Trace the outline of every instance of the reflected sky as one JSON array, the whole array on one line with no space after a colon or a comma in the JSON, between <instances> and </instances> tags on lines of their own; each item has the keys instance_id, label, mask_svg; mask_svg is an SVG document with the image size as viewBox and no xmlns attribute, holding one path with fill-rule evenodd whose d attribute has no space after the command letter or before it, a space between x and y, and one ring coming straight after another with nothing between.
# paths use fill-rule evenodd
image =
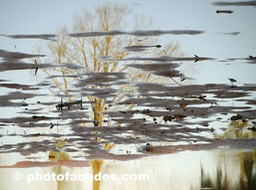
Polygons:
<instances>
[{"instance_id":1,"label":"reflected sky","mask_svg":"<svg viewBox=\"0 0 256 190\"><path fill-rule=\"evenodd\" d=\"M175 30L202 30L206 32L205 34L193 37L172 35L164 35L159 38L159 42L174 41L178 41L181 45L183 51L188 55L195 55L213 57L221 59L234 58L244 58L250 55L255 55L256 31L256 27L252 18L256 18L255 6L236 6L235 2L232 6L225 5L219 6L203 0L191 1L184 0L178 1L162 1L159 4L152 0L147 1L128 1L124 2L118 1L108 1L108 3L119 3L128 6L136 15L143 14L152 18L152 25L146 29ZM0 15L0 26L1 24L0 34L10 35L21 34L51 34L55 32L56 28L64 25L71 26L74 16L78 13L84 10L90 10L106 1L84 1L76 0L75 2L65 1L36 1L28 0L21 2L12 1L7 1L1 2ZM254 73L251 65L246 65L234 64L230 67L226 65L231 63L222 64L217 61L206 66L203 64L197 64L197 70L199 73L196 78L197 82L203 83L208 82L216 82L220 83L227 82L227 77L233 77L244 83L250 83L255 82L253 79ZM31 52L36 44L40 43L40 40L22 40L10 39L0 36L1 44L1 49L16 51ZM231 14L215 14L218 9L230 10L235 11ZM127 17L126 28L128 31L133 29L131 18ZM218 73L219 77L215 77ZM238 74L237 70L241 71Z\"/></svg>"},{"instance_id":2,"label":"reflected sky","mask_svg":"<svg viewBox=\"0 0 256 190\"><path fill-rule=\"evenodd\" d=\"M202 55L226 58L227 57L243 57L251 54L255 54L255 39L256 27L253 23L253 19L256 15L255 10L255 6L218 6L202 0L192 1L183 0L179 1L162 1L159 4L152 0L148 1L128 1L124 2L120 1L108 1L108 3L120 3L126 5L132 9L135 13L140 14L150 15L154 24L149 29L159 29L163 30L178 29L195 29L208 31L203 37L187 38L183 38L175 36L164 36L164 40L173 40L181 42L184 51L189 54L193 54L197 53ZM72 26L72 19L76 13L84 10L91 10L96 6L101 4L106 1L83 1L77 0L74 2L57 0L53 2L48 0L43 2L39 1L27 0L23 2L17 2L12 0L1 2L0 21L1 29L0 34L30 34L53 33L58 26L65 25ZM215 12L219 9L231 9L235 12L230 15L220 15ZM6 39L0 38L5 42L2 48L13 49L15 44L7 43ZM128 21L126 28L129 30L133 29ZM241 32L236 36L232 35L232 32ZM17 44L18 47L22 49L24 48ZM34 47L25 49L28 50Z\"/></svg>"},{"instance_id":3,"label":"reflected sky","mask_svg":"<svg viewBox=\"0 0 256 190\"><path fill-rule=\"evenodd\" d=\"M254 19L256 16L255 1L247 2L235 1L231 3L225 2L198 0L162 1L158 3L154 0L126 1L81 0L69 1L64 0L50 1L29 0L23 1L9 0L0 3L0 93L1 135L1 153L10 154L11 160L3 156L1 162L6 164L15 163L21 159L12 153L20 154L24 160L28 159L45 160L48 151L66 151L75 159L84 159L84 153L91 156L87 159L98 157L106 159L109 153L114 153L113 159L128 160L125 165L120 161L112 160L104 161L103 171L121 172L141 166L141 171L146 171L157 177L156 182L163 180L163 187L159 183L137 185L151 189L170 187L174 189L199 188L200 163L204 157L204 165L209 172L216 169L209 152L181 152L200 142L205 144L196 150L220 148L229 144L231 148L252 149L255 143L252 139L236 139L226 140L225 137L244 138L255 137L255 132L247 130L255 119L255 86L256 27ZM137 74L148 72L155 76L154 80L145 82L141 81L132 83L136 93L130 93L125 89L121 89L121 85L128 85L127 74L121 73L89 73L87 68L70 63L64 63L58 67L72 71L64 76L68 79L77 78L70 89L62 93L50 81L64 77L58 73L46 77L43 69L56 67L50 62L39 64L33 59L48 56L36 53L36 46L45 44L48 40L54 42L59 37L75 38L76 37L107 36L131 36L141 38L149 36L157 36L157 43L144 46L123 45L122 50L131 53L135 56L116 59L110 55L98 57L102 61L119 61ZM126 16L126 26L108 32L97 31L87 32L71 31L61 37L56 33L56 29L63 25L70 27L75 16L85 10L90 11L106 2L110 4L119 3L126 6L138 15L144 15L152 19L152 24L146 26L140 25L134 30L133 15ZM98 126L86 113L94 111L89 105L95 102L80 97L115 98L119 91L126 93L124 101L119 101L115 105L125 108L135 104L135 109L115 109L110 100L106 101L109 107L102 107L103 113L121 128L87 128L81 126L88 123ZM180 43L182 55L162 55L166 42ZM231 115L243 113L242 124L238 130L229 126ZM122 145L110 149L108 142ZM139 51L148 53L145 57L136 56ZM153 155L176 152L174 154L156 157ZM112 188L111 184L102 184L103 189ZM228 158L236 153L225 150ZM176 146L176 142L182 142L187 146ZM159 55L151 55L154 50L160 51ZM76 100L67 102L68 95ZM174 183L172 181L188 181L188 183ZM103 125L108 126L109 120L105 119ZM99 88L92 88L86 85L102 86ZM127 188L134 188L133 184L127 184ZM212 140L213 136L225 139ZM228 167L238 162L236 158ZM87 72L74 73L81 69ZM115 183L116 188L123 184ZM49 95L50 90L55 91ZM81 101L81 105L76 103ZM154 156L142 157L146 155Z\"/></svg>"}]
</instances>

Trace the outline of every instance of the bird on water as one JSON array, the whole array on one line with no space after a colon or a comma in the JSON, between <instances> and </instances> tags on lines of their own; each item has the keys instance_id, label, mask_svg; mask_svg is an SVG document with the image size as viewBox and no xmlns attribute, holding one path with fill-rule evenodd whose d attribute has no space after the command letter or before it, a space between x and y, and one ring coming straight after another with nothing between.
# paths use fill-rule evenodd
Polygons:
<instances>
[{"instance_id":1,"label":"bird on water","mask_svg":"<svg viewBox=\"0 0 256 190\"><path fill-rule=\"evenodd\" d=\"M234 86L234 83L238 81L237 80L233 78L228 78L231 83L232 86Z\"/></svg>"}]
</instances>

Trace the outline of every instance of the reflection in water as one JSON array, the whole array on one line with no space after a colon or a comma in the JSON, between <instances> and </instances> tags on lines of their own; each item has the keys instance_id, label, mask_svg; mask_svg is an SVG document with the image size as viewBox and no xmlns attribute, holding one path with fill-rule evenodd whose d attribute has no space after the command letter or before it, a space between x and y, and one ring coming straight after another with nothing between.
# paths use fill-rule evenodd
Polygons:
<instances>
[{"instance_id":1,"label":"reflection in water","mask_svg":"<svg viewBox=\"0 0 256 190\"><path fill-rule=\"evenodd\" d=\"M185 56L179 44L160 40L164 35L173 35L192 39L198 38L210 32L190 28L180 29L150 30L147 24L148 18L136 20L133 31L128 30L125 26L126 19L131 12L128 7L118 4L103 4L93 11L85 12L77 16L74 20L73 27L61 27L56 34L16 34L12 35L6 34L0 36L14 39L44 39L46 43L38 53L25 53L21 51L0 50L1 63L0 68L1 75L0 88L5 88L5 93L0 95L0 108L16 108L12 116L8 116L0 119L0 137L4 137L0 145L0 153L17 153L28 156L32 153L55 151L61 146L65 146L64 151L90 156L99 159L99 154L104 155L110 153L112 141L115 145L130 144L136 145L136 151L131 153L141 155L140 146L148 143L153 144L154 150L150 147L145 148L146 152L155 152L155 144L164 145L211 143L212 133L220 127L212 125L217 120L216 116L227 118L226 114L239 114L251 121L256 117L254 96L256 89L255 84L243 84L234 76L228 76L231 85L224 81L220 84L209 83L199 84L189 82L190 77L183 71L184 63L194 68L201 64L224 63L244 65L255 63L255 57L252 53L242 58L216 58L212 52L207 56L200 52ZM23 72L32 74L33 80L26 81L22 80L15 81L13 76L18 75ZM2 77L2 73L10 72L9 81ZM239 32L223 31L222 33L236 36ZM239 130L235 130L235 137L241 136ZM61 138L65 139L55 143L55 138ZM124 156L132 152L125 150ZM38 82L36 77L42 77Z\"/></svg>"},{"instance_id":2,"label":"reflection in water","mask_svg":"<svg viewBox=\"0 0 256 190\"><path fill-rule=\"evenodd\" d=\"M165 155L149 156L134 160L118 161L120 160L95 160L91 161L90 166L82 167L60 165L52 167L39 167L34 164L32 168L10 168L1 169L0 172L2 180L7 184L5 190L16 189L23 184L28 190L33 189L40 189L44 190L53 189L63 190L70 189L89 189L93 190L122 189L122 190L129 189L159 189L184 190L193 189L193 190L204 189L242 189L249 190L256 186L256 150L250 150L246 151L239 149L231 149L224 148L210 151L186 151ZM116 174L118 178L125 174L131 175L136 174L144 174L149 175L149 180L125 181L120 180L114 181L97 181L93 180L73 181L34 181L29 184L24 180L18 183L13 180L12 176L14 171L21 171L23 175L36 173L49 175L53 172L65 175L66 171L72 174L97 174L106 175ZM51 152L50 155L55 155L55 158L64 159L69 159L68 153L62 153L58 155L54 152Z\"/></svg>"},{"instance_id":3,"label":"reflection in water","mask_svg":"<svg viewBox=\"0 0 256 190\"><path fill-rule=\"evenodd\" d=\"M221 190L219 189L232 190L251 190L255 189L256 185L256 166L255 162L256 158L256 151L243 152L235 153L234 157L230 157L229 152L223 152L219 157L216 168L216 171L210 174L202 165L201 167L201 189L208 188L208 189Z\"/></svg>"},{"instance_id":4,"label":"reflection in water","mask_svg":"<svg viewBox=\"0 0 256 190\"><path fill-rule=\"evenodd\" d=\"M179 29L150 30L141 25L148 25L143 19L134 26L135 30L129 31L124 27L126 18L130 10L125 6L111 6L107 4L98 8L93 12L78 16L73 28L61 27L57 34L47 34L17 35L0 34L1 38L8 37L13 40L42 39L46 41L48 50L36 53L25 53L23 49L15 51L0 49L0 90L4 92L0 97L0 106L2 110L0 121L0 161L1 177L5 183L3 189L16 189L24 184L27 189L105 189L217 189L252 189L256 186L255 152L250 150L255 146L255 126L251 127L256 116L255 95L256 90L255 79L246 84L235 76L224 76L232 82L211 83L207 79L203 84L189 83L188 79L194 79L183 72L184 62L194 68L201 65L230 64L234 66L255 65L255 55L249 52L238 58L221 58L215 52L209 51L209 56L201 51L195 52L191 49L191 55L184 55L178 43L164 42L159 38L167 35L198 40L197 46L201 46L200 39L205 35L213 34L211 30L204 31L187 27ZM26 174L34 173L64 175L68 172L75 174L115 174L119 175L144 173L150 176L150 181L99 181L95 179L90 181L44 181L27 184L25 180L17 183L10 177L17 168ZM228 123L229 114L238 114L233 116L227 130L222 134L215 134L216 139L212 139L212 134L222 128L214 124L216 120ZM217 31L224 39L242 37L244 32L230 30L226 31L221 28ZM230 3L226 2L216 2L212 5L225 6L255 6L255 1ZM250 151L225 149L228 145L232 147L245 149L249 147ZM233 10L217 10L212 13L233 13ZM206 147L212 150L192 152L182 150L201 150ZM21 77L23 73L32 73L32 80L28 77ZM4 159L17 163L9 166ZM5 112L13 108L12 114ZM234 19L236 14L232 14L229 18ZM207 45L212 43L209 37ZM43 74L44 69L48 77Z\"/></svg>"},{"instance_id":5,"label":"reflection in water","mask_svg":"<svg viewBox=\"0 0 256 190\"><path fill-rule=\"evenodd\" d=\"M71 160L70 155L69 157L68 153L62 152L56 152L53 151L49 152L49 160L54 161L60 161L67 160ZM62 180L64 181L57 181L56 184L58 190L63 190L73 188L77 188L79 187L79 183L75 183L68 181ZM56 173L56 175L61 174L63 174L65 177L66 172L68 171L72 173L76 173L76 172L74 168L68 168L64 166L58 166L51 168L49 173ZM92 172L93 176L94 176L100 173L101 168L103 164L103 160L92 160L91 162ZM100 181L94 178L93 177L92 184L92 189L95 190L99 190L100 188ZM89 182L86 181L82 183L90 183L90 180ZM80 186L82 186L81 183Z\"/></svg>"},{"instance_id":6,"label":"reflection in water","mask_svg":"<svg viewBox=\"0 0 256 190\"><path fill-rule=\"evenodd\" d=\"M240 138L254 138L256 137L256 133L252 130L248 130L250 125L248 121L240 120L231 120L229 127L224 133L220 134L216 134L215 137L220 138L235 138L233 139Z\"/></svg>"},{"instance_id":7,"label":"reflection in water","mask_svg":"<svg viewBox=\"0 0 256 190\"><path fill-rule=\"evenodd\" d=\"M64 152L56 152L53 151L49 152L49 160L53 161L66 160L70 160L70 158L68 154ZM71 185L68 181L56 181L56 187L57 185L56 189L61 190L70 189ZM65 168L64 170L63 166L55 166L57 167L48 168L51 170L47 172L50 174L53 173L56 173L56 175L61 174L65 175Z\"/></svg>"},{"instance_id":8,"label":"reflection in water","mask_svg":"<svg viewBox=\"0 0 256 190\"><path fill-rule=\"evenodd\" d=\"M94 160L90 163L92 163L93 173L94 176L98 174L99 174L101 167L103 164L103 160ZM100 188L100 181L96 180L95 179L94 177L93 182L93 190L99 190Z\"/></svg>"}]
</instances>

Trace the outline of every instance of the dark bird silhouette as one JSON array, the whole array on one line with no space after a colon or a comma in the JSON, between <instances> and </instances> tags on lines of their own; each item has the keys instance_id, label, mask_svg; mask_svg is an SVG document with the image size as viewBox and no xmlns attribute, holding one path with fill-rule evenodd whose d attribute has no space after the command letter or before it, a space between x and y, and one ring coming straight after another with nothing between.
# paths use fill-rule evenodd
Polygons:
<instances>
[{"instance_id":1,"label":"dark bird silhouette","mask_svg":"<svg viewBox=\"0 0 256 190\"><path fill-rule=\"evenodd\" d=\"M237 80L232 78L227 78L231 81L230 82L234 83L232 82L237 82Z\"/></svg>"},{"instance_id":2,"label":"dark bird silhouette","mask_svg":"<svg viewBox=\"0 0 256 190\"><path fill-rule=\"evenodd\" d=\"M194 60L195 63L200 60L199 55L198 57L195 53L194 57L195 55L195 62Z\"/></svg>"},{"instance_id":3,"label":"dark bird silhouette","mask_svg":"<svg viewBox=\"0 0 256 190\"><path fill-rule=\"evenodd\" d=\"M230 80L232 87L234 84L233 83L237 82L237 80L233 78L227 78Z\"/></svg>"},{"instance_id":4,"label":"dark bird silhouette","mask_svg":"<svg viewBox=\"0 0 256 190\"><path fill-rule=\"evenodd\" d=\"M36 58L35 61L35 66L36 64L35 71L35 75L36 75L38 70Z\"/></svg>"},{"instance_id":5,"label":"dark bird silhouette","mask_svg":"<svg viewBox=\"0 0 256 190\"><path fill-rule=\"evenodd\" d=\"M54 125L51 121L50 123L50 128L51 130L54 126Z\"/></svg>"}]
</instances>

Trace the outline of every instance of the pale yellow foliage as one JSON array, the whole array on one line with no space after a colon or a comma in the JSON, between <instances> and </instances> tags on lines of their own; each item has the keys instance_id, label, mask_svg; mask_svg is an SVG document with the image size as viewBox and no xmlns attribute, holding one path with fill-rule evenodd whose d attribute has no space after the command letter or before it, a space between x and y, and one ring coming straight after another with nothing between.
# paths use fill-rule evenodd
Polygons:
<instances>
[{"instance_id":1,"label":"pale yellow foliage","mask_svg":"<svg viewBox=\"0 0 256 190\"><path fill-rule=\"evenodd\" d=\"M48 42L48 48L50 61L60 66L64 63L70 63L75 64L83 69L70 69L63 67L58 67L45 70L48 75L61 74L63 78L52 78L54 84L58 89L60 91L67 96L69 96L68 90L71 88L74 81L79 80L79 76L86 72L126 72L127 74L128 82L149 81L155 81L159 79L159 77L152 76L150 72L138 71L134 72L133 69L127 67L125 62L120 62L117 60L132 56L140 56L148 54L152 57L152 54L156 56L176 54L177 56L180 52L180 48L178 43L170 43L164 46L164 50L155 50L158 48L153 48L153 50L148 52L130 52L125 50L124 47L129 46L134 46L147 45L151 46L157 44L157 37L148 36L141 38L142 37L123 35L104 36L82 37L73 38L68 35L70 33L94 32L97 31L106 32L125 28L125 20L127 16L131 14L131 10L124 6L120 5L110 5L106 4L96 8L94 12L85 11L81 14L77 14L74 18L73 27L70 29L66 27L61 27L57 30L59 35L57 41L52 41ZM94 96L88 96L89 101L93 102L91 105L93 113L91 116L94 126L103 126L104 113L103 115L104 108L110 108L106 103L106 98L98 98ZM132 85L124 85L119 87L119 92L111 101L113 102L120 101L125 98L124 92L133 94L136 91ZM135 29L140 29L152 22L151 19L144 16L137 16L134 23ZM115 59L111 60L106 60L100 58L102 57L107 57L110 56ZM91 85L90 88L104 88L103 86L99 86ZM69 78L64 75L77 75L78 77Z\"/></svg>"}]
</instances>

